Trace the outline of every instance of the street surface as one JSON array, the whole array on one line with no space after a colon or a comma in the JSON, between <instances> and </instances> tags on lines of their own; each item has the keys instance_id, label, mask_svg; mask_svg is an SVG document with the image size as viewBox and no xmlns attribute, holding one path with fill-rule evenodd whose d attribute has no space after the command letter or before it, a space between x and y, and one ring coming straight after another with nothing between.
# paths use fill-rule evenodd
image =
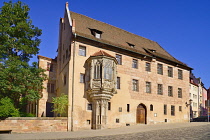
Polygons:
<instances>
[{"instance_id":1,"label":"street surface","mask_svg":"<svg viewBox=\"0 0 210 140\"><path fill-rule=\"evenodd\" d=\"M210 140L210 125L208 125L204 127L203 126L191 127L183 128L179 128L163 130L155 130L146 132L142 132L130 134L115 135L109 136L94 137L88 138L76 138L78 139L73 138L76 140ZM69 140L67 139L66 139L64 140Z\"/></svg>"},{"instance_id":2,"label":"street surface","mask_svg":"<svg viewBox=\"0 0 210 140\"><path fill-rule=\"evenodd\" d=\"M210 140L210 122L194 122L192 123L167 123L151 125L134 125L125 127L109 129L95 130L83 130L71 132L72 131L66 132L57 132L39 133L17 134L14 133L10 134L0 134L0 140L32 140L36 139L36 140L40 139L51 140Z\"/></svg>"}]
</instances>

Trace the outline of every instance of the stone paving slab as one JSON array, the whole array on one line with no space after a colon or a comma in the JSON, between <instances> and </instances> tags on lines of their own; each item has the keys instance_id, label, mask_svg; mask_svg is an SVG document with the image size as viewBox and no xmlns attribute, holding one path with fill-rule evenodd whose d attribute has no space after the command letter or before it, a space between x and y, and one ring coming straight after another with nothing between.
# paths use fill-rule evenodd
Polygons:
<instances>
[{"instance_id":1,"label":"stone paving slab","mask_svg":"<svg viewBox=\"0 0 210 140\"><path fill-rule=\"evenodd\" d=\"M78 138L95 137L99 136L118 135L125 134L129 134L141 132L145 132L155 130L163 130L179 128L192 127L201 126L210 125L210 123L206 122L194 122L190 123L172 123L164 124L144 125L139 125L127 126L119 128L108 129L96 130L84 130L72 132L54 132L40 133L20 134L0 134L0 140L6 140L10 139L17 140L24 140L43 139L59 139Z\"/></svg>"}]
</instances>

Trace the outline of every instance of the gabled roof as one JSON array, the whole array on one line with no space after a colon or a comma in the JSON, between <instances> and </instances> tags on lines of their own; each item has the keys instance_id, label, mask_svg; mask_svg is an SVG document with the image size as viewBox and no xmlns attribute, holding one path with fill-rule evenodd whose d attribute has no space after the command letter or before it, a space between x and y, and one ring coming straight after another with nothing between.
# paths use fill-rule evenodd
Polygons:
<instances>
[{"instance_id":1,"label":"gabled roof","mask_svg":"<svg viewBox=\"0 0 210 140\"><path fill-rule=\"evenodd\" d=\"M90 56L106 56L110 57L115 58L115 57L109 54L104 51L100 50L101 51L96 52L92 55Z\"/></svg>"},{"instance_id":2,"label":"gabled roof","mask_svg":"<svg viewBox=\"0 0 210 140\"><path fill-rule=\"evenodd\" d=\"M174 63L182 65L190 69L187 65L179 61L172 56L167 52L156 42L137 35L124 30L117 27L115 27L106 23L93 19L84 15L83 15L70 11L71 18L75 20L75 33L80 36L96 41L100 42L128 50L134 52L140 53L140 54L149 56L153 57L157 57L174 62ZM90 29L94 29L102 32L101 37L102 38L97 38L92 35ZM135 45L135 47L130 47L128 43L126 42L128 42ZM153 51L148 51L150 50L155 50Z\"/></svg>"}]
</instances>

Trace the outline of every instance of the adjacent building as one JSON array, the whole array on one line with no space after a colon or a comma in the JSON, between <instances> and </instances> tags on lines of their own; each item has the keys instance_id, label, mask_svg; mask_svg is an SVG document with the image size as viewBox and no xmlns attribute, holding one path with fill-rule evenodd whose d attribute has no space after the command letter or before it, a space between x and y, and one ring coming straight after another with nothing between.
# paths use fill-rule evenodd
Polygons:
<instances>
[{"instance_id":1,"label":"adjacent building","mask_svg":"<svg viewBox=\"0 0 210 140\"><path fill-rule=\"evenodd\" d=\"M77 13L68 10L68 3L66 3L64 18L60 18L59 38L58 53L56 59L51 59L43 56L39 56L39 66L47 70L53 67L52 71L46 71L49 75L49 80L45 82L46 90L43 91L43 97L39 102L39 116L49 116L48 112L51 105L51 97L60 96L61 93L67 94L69 99L68 114L67 112L69 130L94 129L110 128L140 124L172 123L177 122L184 122L189 121L189 113L190 108L185 104L189 102L189 76L192 69L172 56L157 43L153 41L108 24Z\"/></svg>"},{"instance_id":2,"label":"adjacent building","mask_svg":"<svg viewBox=\"0 0 210 140\"><path fill-rule=\"evenodd\" d=\"M190 91L189 96L192 102L191 103L191 117L194 118L198 117L200 113L199 104L199 96L200 96L199 92L199 88L198 83L199 83L197 79L193 74L192 72L190 75Z\"/></svg>"}]
</instances>

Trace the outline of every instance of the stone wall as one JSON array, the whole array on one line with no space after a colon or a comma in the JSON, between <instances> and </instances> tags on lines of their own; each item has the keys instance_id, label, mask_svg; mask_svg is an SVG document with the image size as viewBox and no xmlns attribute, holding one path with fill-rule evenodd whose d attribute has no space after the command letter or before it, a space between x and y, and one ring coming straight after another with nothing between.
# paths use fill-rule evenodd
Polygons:
<instances>
[{"instance_id":1,"label":"stone wall","mask_svg":"<svg viewBox=\"0 0 210 140\"><path fill-rule=\"evenodd\" d=\"M63 132L67 131L67 117L38 117L40 118L32 117L10 117L4 120L0 120L0 130L12 130L12 133L29 133L46 132Z\"/></svg>"}]
</instances>

